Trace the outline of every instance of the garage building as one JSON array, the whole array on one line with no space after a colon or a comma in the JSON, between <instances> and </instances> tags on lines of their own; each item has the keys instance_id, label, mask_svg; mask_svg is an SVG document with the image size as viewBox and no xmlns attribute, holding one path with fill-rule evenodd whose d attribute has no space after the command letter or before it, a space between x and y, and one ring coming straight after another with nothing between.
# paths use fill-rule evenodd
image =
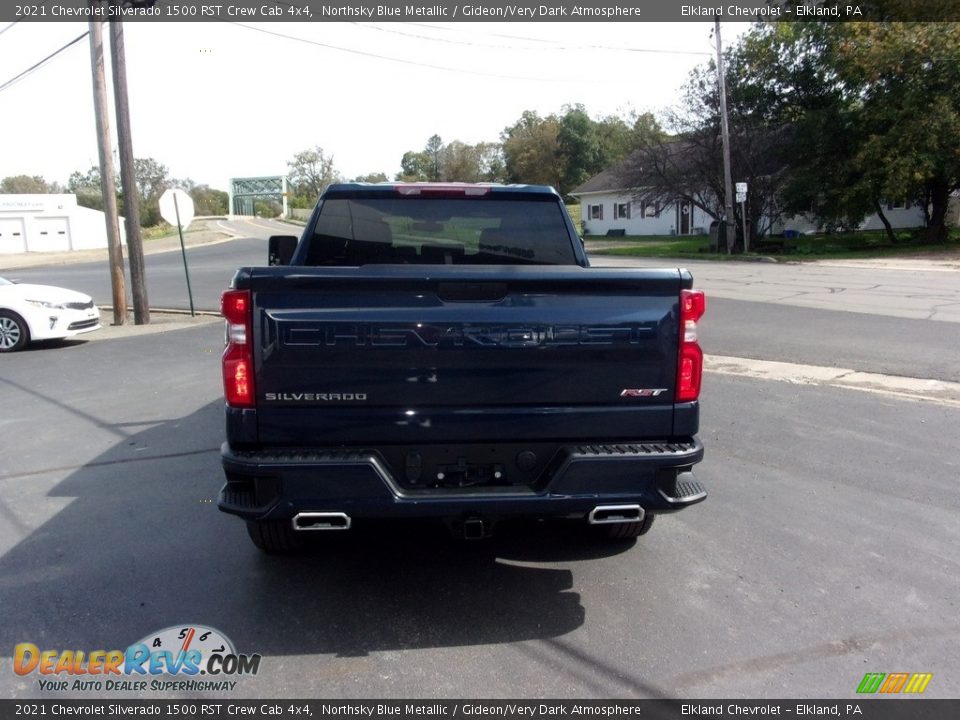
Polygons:
<instances>
[{"instance_id":1,"label":"garage building","mask_svg":"<svg viewBox=\"0 0 960 720\"><path fill-rule=\"evenodd\" d=\"M28 252L55 252L107 248L105 217L103 212L79 206L75 194L0 194L0 254L8 254ZM124 230L121 218L120 233L122 243L124 240Z\"/></svg>"}]
</instances>

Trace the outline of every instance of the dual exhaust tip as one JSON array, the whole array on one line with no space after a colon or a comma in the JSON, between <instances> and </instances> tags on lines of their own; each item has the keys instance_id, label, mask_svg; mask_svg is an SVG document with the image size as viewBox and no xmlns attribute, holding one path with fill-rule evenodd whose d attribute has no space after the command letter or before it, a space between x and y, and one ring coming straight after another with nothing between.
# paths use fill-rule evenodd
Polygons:
<instances>
[{"instance_id":1,"label":"dual exhaust tip","mask_svg":"<svg viewBox=\"0 0 960 720\"><path fill-rule=\"evenodd\" d=\"M350 516L343 512L309 512L296 514L291 521L294 531L340 531L350 529L352 524ZM645 510L639 505L610 505L598 506L591 510L587 518L589 524L594 525L639 522L645 518ZM480 518L469 518L463 522L463 535L469 539L481 539L489 533L488 525Z\"/></svg>"}]
</instances>

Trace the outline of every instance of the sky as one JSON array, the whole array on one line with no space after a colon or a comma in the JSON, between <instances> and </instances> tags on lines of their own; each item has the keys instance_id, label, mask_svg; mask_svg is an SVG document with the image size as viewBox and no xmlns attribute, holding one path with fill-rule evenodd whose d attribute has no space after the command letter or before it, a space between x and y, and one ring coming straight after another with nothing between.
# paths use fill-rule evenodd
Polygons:
<instances>
[{"instance_id":1,"label":"sky","mask_svg":"<svg viewBox=\"0 0 960 720\"><path fill-rule=\"evenodd\" d=\"M544 115L561 111L564 104L583 103L592 116L662 110L678 102L679 90L692 67L708 61L713 48L712 23L361 23L134 23L124 25L134 155L154 158L169 167L171 175L226 190L230 178L284 174L295 152L321 145L345 179L380 171L393 178L405 150L421 150L430 136L438 133L444 141L492 142L527 109ZM84 39L0 93L0 178L26 173L65 183L71 173L98 164L88 40ZM0 85L87 30L86 23L21 23L0 30ZM748 27L743 23L728 23L721 30L725 47ZM111 98L111 134L117 138Z\"/></svg>"}]
</instances>

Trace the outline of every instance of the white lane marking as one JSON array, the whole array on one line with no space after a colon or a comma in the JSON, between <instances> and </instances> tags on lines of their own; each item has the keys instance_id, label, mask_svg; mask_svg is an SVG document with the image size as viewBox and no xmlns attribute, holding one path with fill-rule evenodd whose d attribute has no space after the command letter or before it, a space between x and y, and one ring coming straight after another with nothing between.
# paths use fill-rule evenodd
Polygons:
<instances>
[{"instance_id":1,"label":"white lane marking","mask_svg":"<svg viewBox=\"0 0 960 720\"><path fill-rule=\"evenodd\" d=\"M275 225L269 225L265 223L258 221L252 218L248 218L244 217L243 221L260 228L270 230L274 232L278 232L281 228Z\"/></svg>"},{"instance_id":2,"label":"white lane marking","mask_svg":"<svg viewBox=\"0 0 960 720\"><path fill-rule=\"evenodd\" d=\"M906 399L928 402L954 407L960 407L960 383L954 382L856 371L852 369L805 365L783 362L711 355L705 357L704 368L706 372L799 384L839 387Z\"/></svg>"},{"instance_id":3,"label":"white lane marking","mask_svg":"<svg viewBox=\"0 0 960 720\"><path fill-rule=\"evenodd\" d=\"M222 221L217 221L217 226L223 231L227 233L231 236L231 239L239 238L244 236L237 233L233 230L224 225L224 221L220 220Z\"/></svg>"}]
</instances>

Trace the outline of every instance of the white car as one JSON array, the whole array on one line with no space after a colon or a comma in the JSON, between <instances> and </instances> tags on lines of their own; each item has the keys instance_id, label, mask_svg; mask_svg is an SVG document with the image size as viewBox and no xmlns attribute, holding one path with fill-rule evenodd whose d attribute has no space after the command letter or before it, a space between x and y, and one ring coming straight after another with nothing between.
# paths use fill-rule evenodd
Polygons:
<instances>
[{"instance_id":1,"label":"white car","mask_svg":"<svg viewBox=\"0 0 960 720\"><path fill-rule=\"evenodd\" d=\"M0 353L20 350L32 341L67 338L101 328L100 312L90 296L64 288L40 285L13 283L0 276Z\"/></svg>"}]
</instances>

